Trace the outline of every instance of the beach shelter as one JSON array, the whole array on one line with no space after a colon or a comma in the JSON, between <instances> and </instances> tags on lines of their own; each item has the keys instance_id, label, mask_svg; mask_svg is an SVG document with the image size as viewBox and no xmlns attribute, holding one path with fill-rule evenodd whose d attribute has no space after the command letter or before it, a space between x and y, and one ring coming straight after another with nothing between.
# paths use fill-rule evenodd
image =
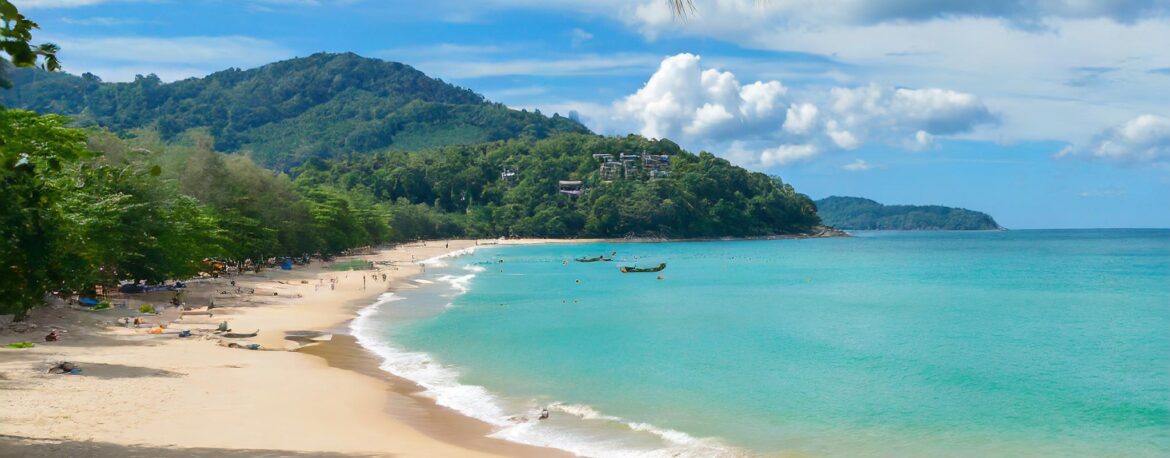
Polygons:
<instances>
[{"instance_id":1,"label":"beach shelter","mask_svg":"<svg viewBox=\"0 0 1170 458\"><path fill-rule=\"evenodd\" d=\"M284 270L292 270L293 262L291 258L285 258L281 264L281 269Z\"/></svg>"}]
</instances>

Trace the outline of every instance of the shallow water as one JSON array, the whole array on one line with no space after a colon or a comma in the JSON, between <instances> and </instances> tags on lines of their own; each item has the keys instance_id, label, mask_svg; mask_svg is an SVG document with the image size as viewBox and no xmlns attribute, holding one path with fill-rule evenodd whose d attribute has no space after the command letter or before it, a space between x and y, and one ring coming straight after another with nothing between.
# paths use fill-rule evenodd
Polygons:
<instances>
[{"instance_id":1,"label":"shallow water","mask_svg":"<svg viewBox=\"0 0 1170 458\"><path fill-rule=\"evenodd\" d=\"M483 248L470 255L435 262L426 270L435 283L387 297L354 324L359 339L387 359L384 368L419 382L442 404L499 426L496 436L593 455L689 454L693 456L802 453L843 456L982 456L986 455L1163 456L1170 454L1170 231L1164 230L861 233L854 238L770 241L556 245ZM617 265L669 263L663 274L619 274ZM613 252L618 262L578 263L564 260ZM544 423L532 420L539 407L552 404L552 418Z\"/></svg>"}]
</instances>

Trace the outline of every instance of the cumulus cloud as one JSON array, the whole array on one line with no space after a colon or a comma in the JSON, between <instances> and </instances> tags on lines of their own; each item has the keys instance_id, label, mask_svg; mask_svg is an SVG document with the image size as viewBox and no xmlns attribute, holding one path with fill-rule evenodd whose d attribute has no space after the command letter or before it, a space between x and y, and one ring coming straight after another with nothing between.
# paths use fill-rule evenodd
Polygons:
<instances>
[{"instance_id":1,"label":"cumulus cloud","mask_svg":"<svg viewBox=\"0 0 1170 458\"><path fill-rule=\"evenodd\" d=\"M773 148L765 149L760 155L760 166L768 167L788 165L797 162L802 162L810 160L818 155L820 151L815 145L809 144L786 144Z\"/></svg>"},{"instance_id":2,"label":"cumulus cloud","mask_svg":"<svg viewBox=\"0 0 1170 458\"><path fill-rule=\"evenodd\" d=\"M1170 162L1170 118L1149 114L1145 114L1136 117L1116 127L1097 135L1088 147L1079 151L1074 148L1069 148L1057 153L1057 157L1081 154L1095 158L1126 163L1153 163Z\"/></svg>"},{"instance_id":3,"label":"cumulus cloud","mask_svg":"<svg viewBox=\"0 0 1170 458\"><path fill-rule=\"evenodd\" d=\"M613 102L613 119L605 126L633 130L649 137L675 139L690 147L708 148L735 158L736 163L766 167L787 165L811 160L825 152L856 149L868 142L877 142L911 150L931 149L938 137L965 133L981 125L996 122L996 118L980 98L972 94L937 88L916 89L883 87L875 84L853 88L811 89L792 94L780 81L761 81L742 85L733 72L703 67L701 57L691 54L679 54L665 58L639 91Z\"/></svg>"},{"instance_id":4,"label":"cumulus cloud","mask_svg":"<svg viewBox=\"0 0 1170 458\"><path fill-rule=\"evenodd\" d=\"M828 136L835 145L843 149L849 150L857 148L861 144L855 136L850 132L841 128L836 120L832 119L827 121L825 131Z\"/></svg>"},{"instance_id":5,"label":"cumulus cloud","mask_svg":"<svg viewBox=\"0 0 1170 458\"><path fill-rule=\"evenodd\" d=\"M834 118L826 123L826 133L839 147L851 149L868 139L902 144L913 149L924 149L932 145L934 137L938 135L951 135L969 132L981 125L995 123L997 119L979 97L972 94L937 88L915 89L899 88L891 89L872 84L867 86L852 88L833 88L830 93L830 104Z\"/></svg>"},{"instance_id":6,"label":"cumulus cloud","mask_svg":"<svg viewBox=\"0 0 1170 458\"><path fill-rule=\"evenodd\" d=\"M813 103L801 103L794 104L788 108L783 126L784 131L792 134L801 135L809 133L815 126L819 110Z\"/></svg>"},{"instance_id":7,"label":"cumulus cloud","mask_svg":"<svg viewBox=\"0 0 1170 458\"><path fill-rule=\"evenodd\" d=\"M743 86L731 72L700 68L701 58L696 55L685 53L665 58L642 88L614 104L617 117L634 121L640 125L640 133L648 137L706 139L745 135L758 136L762 125L764 131L779 131L788 108L783 99L788 90L779 81L755 82Z\"/></svg>"}]
</instances>

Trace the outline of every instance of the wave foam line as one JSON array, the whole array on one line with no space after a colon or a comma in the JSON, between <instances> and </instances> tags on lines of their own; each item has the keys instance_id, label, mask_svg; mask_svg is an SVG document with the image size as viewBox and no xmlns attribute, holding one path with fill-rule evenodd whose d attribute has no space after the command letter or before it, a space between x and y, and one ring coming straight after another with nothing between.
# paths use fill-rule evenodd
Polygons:
<instances>
[{"instance_id":1,"label":"wave foam line","mask_svg":"<svg viewBox=\"0 0 1170 458\"><path fill-rule=\"evenodd\" d=\"M460 257L472 254L475 252L477 247L473 246L453 251L426 259L420 262L422 264L435 267L444 267L448 264L443 260L450 258Z\"/></svg>"},{"instance_id":2,"label":"wave foam line","mask_svg":"<svg viewBox=\"0 0 1170 458\"><path fill-rule=\"evenodd\" d=\"M462 384L458 381L459 373L453 368L443 366L427 353L407 351L396 347L381 337L374 318L383 305L405 298L386 292L369 306L362 309L350 324L350 331L360 345L382 358L381 369L394 375L408 379L424 388L423 394L431 398L439 405L456 411L466 416L483 421L498 429L488 436L523 444L560 449L582 456L595 457L731 457L748 456L744 452L730 448L713 439L697 438L680 431L659 428L645 423L629 422L621 418L602 414L589 405L554 403L546 407L551 411L567 414L589 422L613 422L624 426L631 431L651 434L661 439L665 447L653 449L631 447L616 436L606 438L594 437L570 427L559 426L535 420L534 412L508 412L502 401L482 386ZM532 419L516 420L527 415Z\"/></svg>"}]
</instances>

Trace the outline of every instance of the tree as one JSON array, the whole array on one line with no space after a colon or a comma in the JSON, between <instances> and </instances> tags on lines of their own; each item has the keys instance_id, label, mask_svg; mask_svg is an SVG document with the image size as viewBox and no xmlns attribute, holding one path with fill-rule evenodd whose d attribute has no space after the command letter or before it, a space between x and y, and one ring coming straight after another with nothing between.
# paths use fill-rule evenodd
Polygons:
<instances>
[{"instance_id":1,"label":"tree","mask_svg":"<svg viewBox=\"0 0 1170 458\"><path fill-rule=\"evenodd\" d=\"M39 28L38 24L23 16L12 2L8 0L0 0L0 51L8 55L7 60L0 55L0 88L7 89L13 86L7 77L6 60L16 67L30 67L37 66L38 60L42 61L41 68L50 71L60 70L60 64L55 54L59 49L55 44L47 43L36 45L31 44L32 38L32 30Z\"/></svg>"},{"instance_id":2,"label":"tree","mask_svg":"<svg viewBox=\"0 0 1170 458\"><path fill-rule=\"evenodd\" d=\"M39 304L50 287L61 283L64 273L54 267L61 258L69 256L62 232L65 220L58 205L65 192L56 186L63 167L89 155L84 146L85 134L82 130L66 128L67 119L57 115L39 115L28 111L0 109L0 181L0 291L0 314L15 314L22 318L29 304Z\"/></svg>"}]
</instances>

